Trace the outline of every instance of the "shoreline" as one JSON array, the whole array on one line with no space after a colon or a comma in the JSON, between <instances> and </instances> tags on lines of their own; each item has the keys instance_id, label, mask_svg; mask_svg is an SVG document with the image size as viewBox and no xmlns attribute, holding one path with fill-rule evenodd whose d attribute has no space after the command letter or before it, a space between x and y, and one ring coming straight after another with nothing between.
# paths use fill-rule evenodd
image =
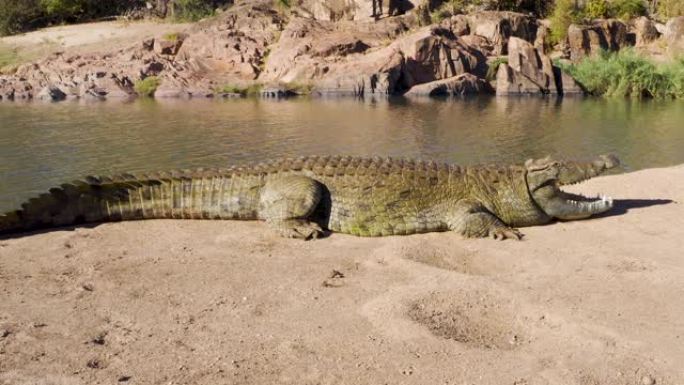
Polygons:
<instances>
[{"instance_id":1,"label":"shoreline","mask_svg":"<svg viewBox=\"0 0 684 385\"><path fill-rule=\"evenodd\" d=\"M605 51L620 52L634 49L660 61L676 55L684 17L672 18L664 25L643 16L627 22L616 19L596 19L568 26L568 37L558 45L552 42L548 20L519 12L484 10L450 15L424 21L417 12L423 5L399 15L373 20L356 15L349 20L337 20L328 15L305 12L301 9L284 10L274 6L270 0L236 1L235 5L214 17L188 26L132 24L142 32L133 36L120 31L100 41L107 49L100 49L83 26L65 27L64 31L77 30L67 40L84 42L80 48L76 43L37 61L15 65L0 78L0 100L38 99L60 101L77 98L98 100L124 98L133 95L173 98L218 96L233 97L255 94L265 97L280 97L313 93L360 96L385 95L459 96L477 94L514 95L584 95L592 92L571 75L572 65ZM662 76L675 76L664 69ZM111 25L104 25L103 30L112 31Z\"/></svg>"},{"instance_id":2,"label":"shoreline","mask_svg":"<svg viewBox=\"0 0 684 385\"><path fill-rule=\"evenodd\" d=\"M377 383L383 381L408 384L473 382L479 384L523 383L602 384L680 383L684 378L679 365L684 359L684 298L684 263L680 251L684 214L684 165L598 177L567 189L585 194L604 193L617 200L611 213L597 218L520 229L526 236L522 242L463 239L454 233L434 233L402 237L362 238L337 234L312 242L281 239L258 222L163 220L115 223L68 231L62 230L0 241L0 289L5 297L0 313L0 383L29 384L46 380L68 384L125 382L132 383Z\"/></svg>"}]
</instances>

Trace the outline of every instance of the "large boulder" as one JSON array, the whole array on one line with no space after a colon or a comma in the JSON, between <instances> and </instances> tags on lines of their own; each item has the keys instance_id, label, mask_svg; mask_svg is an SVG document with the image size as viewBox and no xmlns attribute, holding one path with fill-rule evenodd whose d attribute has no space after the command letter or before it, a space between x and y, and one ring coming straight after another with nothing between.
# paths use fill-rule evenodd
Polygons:
<instances>
[{"instance_id":1,"label":"large boulder","mask_svg":"<svg viewBox=\"0 0 684 385\"><path fill-rule=\"evenodd\" d=\"M649 19L648 17L643 16L636 19L632 22L631 29L635 37L635 43L637 47L645 46L658 39L660 35L656 27L656 23Z\"/></svg>"},{"instance_id":2,"label":"large boulder","mask_svg":"<svg viewBox=\"0 0 684 385\"><path fill-rule=\"evenodd\" d=\"M617 51L625 47L633 45L633 41L629 39L627 25L619 20L611 19L605 20L597 20L591 25L580 25L572 24L568 30L567 42L570 50L570 59L575 62L580 60L585 57L595 55L602 51Z\"/></svg>"},{"instance_id":3,"label":"large boulder","mask_svg":"<svg viewBox=\"0 0 684 385\"><path fill-rule=\"evenodd\" d=\"M508 48L508 66L516 73L518 73L529 79L538 86L542 93L550 93L554 94L558 92L556 86L552 63L549 57L545 55L536 48L530 43L524 40L513 37L509 39Z\"/></svg>"},{"instance_id":4,"label":"large boulder","mask_svg":"<svg viewBox=\"0 0 684 385\"><path fill-rule=\"evenodd\" d=\"M543 54L540 49L536 48L530 43L518 38L510 38L508 46L509 55L508 62L500 65L497 72L496 85L496 94L502 96L510 95L549 94L572 94L583 93L582 88L576 83L572 77L565 73L559 68L553 65L549 57Z\"/></svg>"},{"instance_id":5,"label":"large boulder","mask_svg":"<svg viewBox=\"0 0 684 385\"><path fill-rule=\"evenodd\" d=\"M278 45L271 54L259 82L271 84L311 84L317 93L336 93L360 95L371 93L394 94L403 92L415 85L451 77L468 72L484 74L485 58L482 53L466 44L447 29L435 27L426 27L398 37L390 45L357 30L341 30L336 23L297 18L292 20L283 33Z\"/></svg>"},{"instance_id":6,"label":"large boulder","mask_svg":"<svg viewBox=\"0 0 684 385\"><path fill-rule=\"evenodd\" d=\"M404 95L408 97L425 96L435 97L446 96L462 96L489 92L488 84L482 79L474 75L467 73L453 77L417 85L412 88Z\"/></svg>"},{"instance_id":7,"label":"large boulder","mask_svg":"<svg viewBox=\"0 0 684 385\"><path fill-rule=\"evenodd\" d=\"M517 37L531 42L535 40L537 29L536 23L532 17L524 14L512 12L490 11L482 11L473 13L467 16L469 28L471 34L481 36L487 39L493 47L493 55L499 55L506 54L508 41L509 37Z\"/></svg>"},{"instance_id":8,"label":"large boulder","mask_svg":"<svg viewBox=\"0 0 684 385\"><path fill-rule=\"evenodd\" d=\"M667 43L670 49L674 51L680 51L684 50L684 16L680 16L671 19L667 22L663 36Z\"/></svg>"},{"instance_id":9,"label":"large boulder","mask_svg":"<svg viewBox=\"0 0 684 385\"><path fill-rule=\"evenodd\" d=\"M177 52L176 60L183 61L193 60L201 64L206 71L220 74L224 81L236 83L251 81L258 77L264 64L265 59L271 45L276 42L285 24L285 18L267 2L254 0L253 4L247 3L236 5L218 19L200 23L193 27Z\"/></svg>"}]
</instances>

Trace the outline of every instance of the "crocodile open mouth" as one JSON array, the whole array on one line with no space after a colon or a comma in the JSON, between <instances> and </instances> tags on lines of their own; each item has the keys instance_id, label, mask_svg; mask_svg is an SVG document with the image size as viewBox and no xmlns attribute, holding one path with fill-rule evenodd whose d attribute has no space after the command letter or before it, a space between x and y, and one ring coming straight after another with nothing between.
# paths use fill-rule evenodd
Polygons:
<instances>
[{"instance_id":1,"label":"crocodile open mouth","mask_svg":"<svg viewBox=\"0 0 684 385\"><path fill-rule=\"evenodd\" d=\"M561 190L556 185L543 187L542 189L548 189L553 191L547 191L543 199L537 199L537 203L547 215L562 220L573 220L585 218L608 211L613 207L613 198L602 195L592 198L577 194L568 193Z\"/></svg>"}]
</instances>

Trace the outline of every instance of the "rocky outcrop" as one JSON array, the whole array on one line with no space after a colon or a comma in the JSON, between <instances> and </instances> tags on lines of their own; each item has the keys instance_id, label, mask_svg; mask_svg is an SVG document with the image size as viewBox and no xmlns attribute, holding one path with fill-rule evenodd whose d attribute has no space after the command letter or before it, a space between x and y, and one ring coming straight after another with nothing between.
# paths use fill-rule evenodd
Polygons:
<instances>
[{"instance_id":1,"label":"rocky outcrop","mask_svg":"<svg viewBox=\"0 0 684 385\"><path fill-rule=\"evenodd\" d=\"M484 37L492 45L493 49L492 54L497 55L506 54L508 41L510 37L517 37L531 42L535 40L537 31L537 27L536 23L532 17L519 13L511 12L489 11L482 11L467 15L470 34Z\"/></svg>"},{"instance_id":2,"label":"rocky outcrop","mask_svg":"<svg viewBox=\"0 0 684 385\"><path fill-rule=\"evenodd\" d=\"M570 52L570 56L571 60L576 62L587 56L591 56L597 54L602 51L617 51L623 48L635 44L628 37L627 25L619 20L611 19L606 20L599 20L590 25L578 25L574 24L569 27L567 41Z\"/></svg>"},{"instance_id":3,"label":"rocky outcrop","mask_svg":"<svg viewBox=\"0 0 684 385\"><path fill-rule=\"evenodd\" d=\"M649 19L648 17L643 16L634 20L631 24L631 30L634 35L635 45L638 47L645 46L658 39L660 35L656 27L656 23Z\"/></svg>"},{"instance_id":4,"label":"rocky outcrop","mask_svg":"<svg viewBox=\"0 0 684 385\"><path fill-rule=\"evenodd\" d=\"M456 15L437 25L417 28L415 15L387 17L372 21L326 20L302 17L303 11L295 6L288 13L276 8L271 0L236 0L235 5L215 18L198 23L183 33L164 36L146 37L132 47L104 54L82 55L58 54L40 61L19 67L14 74L0 76L0 100L35 99L55 101L78 98L98 100L135 97L138 93L161 98L176 98L244 95L249 87L260 85L262 97L282 97L306 92L363 96L373 94L446 95L492 92L492 88L484 81L487 71L487 57L510 51L509 63L499 69L499 81L496 88L499 94L531 93L552 94L562 92L561 86L572 79L558 72L544 52L545 40L537 31L537 24L530 16L509 12L483 11L468 15ZM333 4L311 0L309 4ZM616 35L608 24L606 30Z\"/></svg>"},{"instance_id":5,"label":"rocky outcrop","mask_svg":"<svg viewBox=\"0 0 684 385\"><path fill-rule=\"evenodd\" d=\"M461 96L486 93L490 92L487 82L473 74L465 73L454 77L439 80L414 86L404 95L408 97L425 96L435 97L446 96Z\"/></svg>"},{"instance_id":6,"label":"rocky outcrop","mask_svg":"<svg viewBox=\"0 0 684 385\"><path fill-rule=\"evenodd\" d=\"M517 38L510 38L508 46L508 62L500 65L497 72L496 85L496 94L500 96L513 95L548 94L566 94L583 93L582 89L569 75L562 72L560 68L553 65L549 57L528 42Z\"/></svg>"},{"instance_id":7,"label":"rocky outcrop","mask_svg":"<svg viewBox=\"0 0 684 385\"><path fill-rule=\"evenodd\" d=\"M663 36L668 45L671 50L677 52L684 51L684 16L680 16L671 19L667 22Z\"/></svg>"},{"instance_id":8,"label":"rocky outcrop","mask_svg":"<svg viewBox=\"0 0 684 385\"><path fill-rule=\"evenodd\" d=\"M268 83L298 83L311 84L317 93L328 94L332 93L360 95L377 93L382 94L402 93L415 85L455 76L464 73L485 73L485 58L482 53L466 44L447 29L436 27L426 27L398 37L387 46L383 40L352 30L340 30L336 23L297 18L292 20L284 30L279 43L270 56L261 80Z\"/></svg>"},{"instance_id":9,"label":"rocky outcrop","mask_svg":"<svg viewBox=\"0 0 684 385\"><path fill-rule=\"evenodd\" d=\"M178 53L176 60L199 63L202 68L197 68L198 72L221 73L220 77L224 82L241 83L252 81L260 75L266 57L272 44L276 42L286 22L281 13L277 12L268 1L254 1L235 6L226 14L217 21L197 24L189 33Z\"/></svg>"}]
</instances>

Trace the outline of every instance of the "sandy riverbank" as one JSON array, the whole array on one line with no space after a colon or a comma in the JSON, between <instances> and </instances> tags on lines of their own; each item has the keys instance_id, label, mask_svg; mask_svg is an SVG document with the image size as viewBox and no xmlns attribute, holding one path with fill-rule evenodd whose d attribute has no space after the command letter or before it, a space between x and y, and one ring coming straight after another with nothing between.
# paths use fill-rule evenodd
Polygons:
<instances>
[{"instance_id":1,"label":"sandy riverbank","mask_svg":"<svg viewBox=\"0 0 684 385\"><path fill-rule=\"evenodd\" d=\"M194 221L156 221L110 224L0 241L0 384L520 384L684 384L684 256L684 166L597 178L573 189L586 193L603 192L619 199L612 216L524 229L524 242L461 239L450 233L369 239L338 235L311 243L277 238L261 223Z\"/></svg>"}]
</instances>

